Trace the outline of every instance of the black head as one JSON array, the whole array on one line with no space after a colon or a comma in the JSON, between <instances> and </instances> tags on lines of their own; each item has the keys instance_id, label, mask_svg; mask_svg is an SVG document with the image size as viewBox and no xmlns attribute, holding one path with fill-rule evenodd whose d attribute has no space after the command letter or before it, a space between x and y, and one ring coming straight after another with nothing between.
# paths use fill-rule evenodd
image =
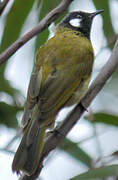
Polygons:
<instances>
[{"instance_id":1,"label":"black head","mask_svg":"<svg viewBox=\"0 0 118 180\"><path fill-rule=\"evenodd\" d=\"M69 13L59 25L60 26L62 26L70 28L74 30L79 31L84 34L87 38L90 38L90 32L93 18L97 15L101 13L102 11L103 13L103 10L99 10L93 13L89 13L80 11L76 11Z\"/></svg>"}]
</instances>

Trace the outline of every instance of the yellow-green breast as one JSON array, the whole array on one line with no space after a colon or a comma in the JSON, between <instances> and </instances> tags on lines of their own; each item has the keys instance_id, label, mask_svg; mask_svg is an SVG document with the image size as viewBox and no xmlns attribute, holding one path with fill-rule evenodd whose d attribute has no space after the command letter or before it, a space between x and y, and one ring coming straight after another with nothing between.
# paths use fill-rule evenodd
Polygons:
<instances>
[{"instance_id":1,"label":"yellow-green breast","mask_svg":"<svg viewBox=\"0 0 118 180\"><path fill-rule=\"evenodd\" d=\"M41 66L42 68L42 89L40 94L41 98L45 99L45 101L41 106L44 111L47 109L50 110L55 111L60 108L64 106L69 106L78 102L79 102L82 97L83 97L87 90L92 70L93 62L93 49L91 44L90 41L79 32L71 30L72 29L60 27L56 32L55 36L53 37L49 40L42 46L37 54L36 62L36 66L38 66L40 70ZM51 81L47 82L51 79Z\"/></svg>"}]
</instances>

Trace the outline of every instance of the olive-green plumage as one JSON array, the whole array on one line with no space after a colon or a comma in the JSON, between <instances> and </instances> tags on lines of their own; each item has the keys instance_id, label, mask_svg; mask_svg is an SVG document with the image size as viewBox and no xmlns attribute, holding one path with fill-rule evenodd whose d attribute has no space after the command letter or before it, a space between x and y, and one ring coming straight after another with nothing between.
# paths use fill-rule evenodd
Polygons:
<instances>
[{"instance_id":1,"label":"olive-green plumage","mask_svg":"<svg viewBox=\"0 0 118 180\"><path fill-rule=\"evenodd\" d=\"M87 90L90 79L91 74L93 65L93 58L94 60L93 49L89 37L81 31L69 27L63 21L57 28L55 35L44 44L39 50L37 54L33 73L32 74L29 86L26 104L22 121L23 137L14 158L12 169L17 172L22 171L28 175L32 175L35 171L37 167L43 147L44 143L44 139L46 134L46 130L50 128L54 125L56 117L60 109L64 107L74 105L72 104L78 103L85 94ZM83 12L75 12L80 14Z\"/></svg>"}]
</instances>

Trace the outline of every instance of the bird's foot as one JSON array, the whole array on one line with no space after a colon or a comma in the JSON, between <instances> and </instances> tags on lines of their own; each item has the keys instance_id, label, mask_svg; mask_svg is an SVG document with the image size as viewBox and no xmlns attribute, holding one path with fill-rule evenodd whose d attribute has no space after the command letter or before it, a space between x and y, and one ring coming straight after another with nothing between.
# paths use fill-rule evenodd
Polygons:
<instances>
[{"instance_id":1,"label":"bird's foot","mask_svg":"<svg viewBox=\"0 0 118 180\"><path fill-rule=\"evenodd\" d=\"M64 136L59 130L55 129L50 131L47 133L54 134L56 136L60 136L58 135L63 136Z\"/></svg>"},{"instance_id":2,"label":"bird's foot","mask_svg":"<svg viewBox=\"0 0 118 180\"><path fill-rule=\"evenodd\" d=\"M88 110L82 102L80 100L80 104L83 109L88 112Z\"/></svg>"}]
</instances>

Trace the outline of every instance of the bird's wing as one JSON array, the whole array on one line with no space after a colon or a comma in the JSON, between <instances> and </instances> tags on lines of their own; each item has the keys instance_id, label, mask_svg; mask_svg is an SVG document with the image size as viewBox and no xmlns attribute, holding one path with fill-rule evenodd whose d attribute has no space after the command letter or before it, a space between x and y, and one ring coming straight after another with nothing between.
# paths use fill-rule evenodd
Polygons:
<instances>
[{"instance_id":1,"label":"bird's wing","mask_svg":"<svg viewBox=\"0 0 118 180\"><path fill-rule=\"evenodd\" d=\"M86 78L87 75L91 75L88 73L89 63L87 64L82 65L84 64L75 65L74 70L68 68L68 70L61 68L63 69L55 69L55 73L53 73L53 71L49 74L46 80L40 90L40 109L43 115L43 116L41 117L45 119L54 114L66 104L69 99L73 94L76 89L80 87L81 88L82 83ZM80 73L82 72L85 72L85 74ZM78 70L80 70L78 74L77 73Z\"/></svg>"},{"instance_id":2,"label":"bird's wing","mask_svg":"<svg viewBox=\"0 0 118 180\"><path fill-rule=\"evenodd\" d=\"M39 69L35 68L31 76L29 85L28 90L26 103L24 111L24 114L22 119L21 126L22 127L24 128L27 124L27 123L30 119L31 118L32 110L37 102L37 98L39 94L41 85L42 75L42 68Z\"/></svg>"}]
</instances>

